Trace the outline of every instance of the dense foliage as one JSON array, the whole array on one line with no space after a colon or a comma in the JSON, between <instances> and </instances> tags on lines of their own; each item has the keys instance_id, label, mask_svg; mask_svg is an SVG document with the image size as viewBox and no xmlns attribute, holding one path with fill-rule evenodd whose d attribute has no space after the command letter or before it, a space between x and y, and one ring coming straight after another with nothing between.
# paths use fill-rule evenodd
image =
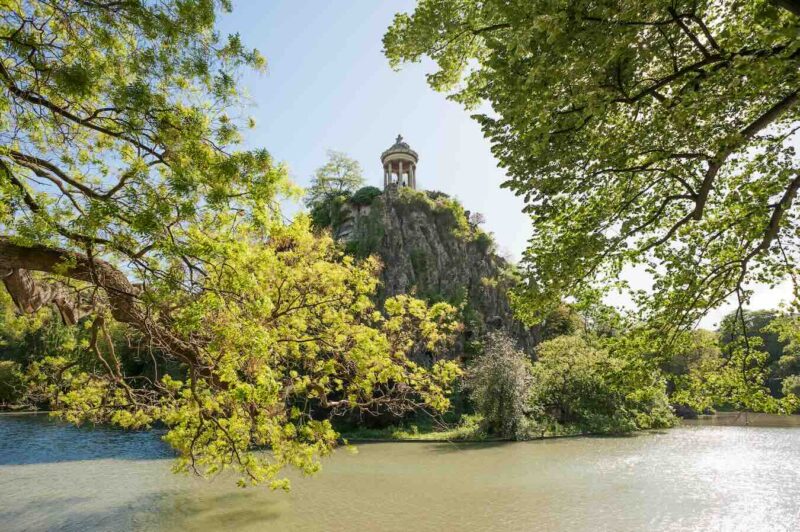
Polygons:
<instances>
[{"instance_id":1,"label":"dense foliage","mask_svg":"<svg viewBox=\"0 0 800 532\"><path fill-rule=\"evenodd\" d=\"M779 377L786 377L792 375L800 375L800 316L796 315L780 315L768 325L769 331L777 335L778 342L783 347L776 365L776 370Z\"/></svg>"},{"instance_id":2,"label":"dense foliage","mask_svg":"<svg viewBox=\"0 0 800 532\"><path fill-rule=\"evenodd\" d=\"M675 420L667 397L663 378L641 361L641 352L626 352L624 342L619 342L606 347L592 345L591 340L578 336L561 336L544 342L537 347L537 361L533 367L532 405L537 421L544 426L564 425L577 427L582 431L596 433L621 433L641 429L670 426Z\"/></svg>"},{"instance_id":3,"label":"dense foliage","mask_svg":"<svg viewBox=\"0 0 800 532\"><path fill-rule=\"evenodd\" d=\"M532 381L530 360L527 355L517 349L512 338L504 332L492 332L486 338L483 352L476 357L465 376L465 385L476 412L482 416L483 423L490 434L503 438L523 439L528 436L529 423L526 417Z\"/></svg>"},{"instance_id":4,"label":"dense foliage","mask_svg":"<svg viewBox=\"0 0 800 532\"><path fill-rule=\"evenodd\" d=\"M781 340L777 329L782 318L779 312L772 310L749 310L743 309L727 314L720 324L720 340L723 350L723 355L727 355L730 349L734 349L739 345L743 345L745 349L762 351L767 354L764 360L766 384L770 389L772 395L779 395L781 391L781 382L783 378L793 373L797 373L800 368L791 357L784 357L785 342Z\"/></svg>"},{"instance_id":5,"label":"dense foliage","mask_svg":"<svg viewBox=\"0 0 800 532\"><path fill-rule=\"evenodd\" d=\"M366 186L354 192L350 199L353 204L359 206L364 206L371 205L375 198L381 195L382 191L376 187L372 186Z\"/></svg>"},{"instance_id":6,"label":"dense foliage","mask_svg":"<svg viewBox=\"0 0 800 532\"><path fill-rule=\"evenodd\" d=\"M782 391L784 395L794 395L800 397L800 375L791 375L782 381Z\"/></svg>"},{"instance_id":7,"label":"dense foliage","mask_svg":"<svg viewBox=\"0 0 800 532\"><path fill-rule=\"evenodd\" d=\"M663 367L671 383L671 391L676 402L689 405L696 409L720 408L789 413L798 408L797 391L792 384L796 375L800 374L800 363L792 339L797 335L798 325L795 317L772 310L751 311L743 309L732 312L723 319L717 332L699 330L684 336L672 349L672 354Z\"/></svg>"},{"instance_id":8,"label":"dense foliage","mask_svg":"<svg viewBox=\"0 0 800 532\"><path fill-rule=\"evenodd\" d=\"M583 296L589 288L612 289L626 265L638 265L654 278L654 291L640 295L639 301L658 326L670 330L690 328L702 314L733 295L744 305L753 282L776 283L792 276L800 256L797 209L792 207L800 185L796 156L800 72L799 3L741 0L731 2L654 0L627 2L496 0L419 0L412 14L399 13L383 39L392 66L429 57L439 68L427 78L432 87L471 107L492 108L492 112L476 114L499 162L510 172L507 186L524 198L535 228L524 261L527 282L518 299L519 314L533 320L567 296Z\"/></svg>"},{"instance_id":9,"label":"dense foliage","mask_svg":"<svg viewBox=\"0 0 800 532\"><path fill-rule=\"evenodd\" d=\"M11 405L17 403L24 393L24 384L20 364L9 360L0 360L0 406Z\"/></svg>"},{"instance_id":10,"label":"dense foliage","mask_svg":"<svg viewBox=\"0 0 800 532\"><path fill-rule=\"evenodd\" d=\"M327 154L328 160L325 164L317 169L306 192L306 206L313 207L327 201L331 198L339 196L350 196L355 191L362 186L364 181L360 164L345 154L345 153L329 150Z\"/></svg>"},{"instance_id":11,"label":"dense foliage","mask_svg":"<svg viewBox=\"0 0 800 532\"><path fill-rule=\"evenodd\" d=\"M775 311L755 311L735 311L723 320L721 330L716 332L699 330L679 335L670 347L666 355L659 358L668 380L672 401L681 408L688 407L690 412L706 412L713 409L740 410L780 413L790 413L798 407L798 398L795 394L782 392L782 380L789 375L778 361L788 361L781 356L777 336L768 330L783 321ZM748 334L743 336L732 322L741 320L744 315ZM763 341L761 334L768 338L768 343ZM778 352L769 352L777 348Z\"/></svg>"},{"instance_id":12,"label":"dense foliage","mask_svg":"<svg viewBox=\"0 0 800 532\"><path fill-rule=\"evenodd\" d=\"M413 349L438 350L455 329L452 308L403 297L390 300L380 310L372 305L377 264L344 257L327 237L314 237L304 216L286 226L277 206L282 195L295 193L284 168L263 149L241 150L240 102L236 79L242 67L265 68L259 53L245 49L237 35L223 37L214 28L218 9L230 9L229 1L184 0L104 2L39 0L1 3L0 32L0 276L18 311L33 316L52 305L64 324L77 327L60 345L43 345L44 356L25 361L30 400L49 403L59 415L73 422L110 422L130 429L165 424L167 441L179 452L178 469L212 474L230 467L241 473L241 481L286 486L277 476L286 464L312 473L337 441L328 418L345 410L446 408L448 384L459 370L450 362L422 369L404 356ZM325 186L357 182L356 168L335 155L331 174L323 167ZM154 361L150 366L130 369L118 340L132 337Z\"/></svg>"}]
</instances>

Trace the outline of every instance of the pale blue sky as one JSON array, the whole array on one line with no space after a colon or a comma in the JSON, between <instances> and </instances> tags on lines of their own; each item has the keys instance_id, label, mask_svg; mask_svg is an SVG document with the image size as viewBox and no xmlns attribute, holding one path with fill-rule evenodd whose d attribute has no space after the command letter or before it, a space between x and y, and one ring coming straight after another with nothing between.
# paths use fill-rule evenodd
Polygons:
<instances>
[{"instance_id":1,"label":"pale blue sky","mask_svg":"<svg viewBox=\"0 0 800 532\"><path fill-rule=\"evenodd\" d=\"M247 144L265 147L279 160L286 162L296 183L306 185L313 170L325 162L327 148L346 152L362 164L368 184L383 187L380 155L400 133L420 155L417 176L418 188L443 191L458 198L468 210L483 212L487 218L486 229L494 233L500 247L518 257L530 235L528 219L521 212L523 202L499 186L504 179L477 124L462 107L430 89L424 80L430 66L412 65L397 73L391 69L382 53L382 36L396 12L412 10L413 0L383 1L367 0L290 0L282 1L235 1L233 14L224 17L219 27L224 33L239 32L247 46L258 48L268 60L267 75L246 75L242 81L256 107L250 110L259 124Z\"/></svg>"},{"instance_id":2,"label":"pale blue sky","mask_svg":"<svg viewBox=\"0 0 800 532\"><path fill-rule=\"evenodd\" d=\"M531 233L527 217L521 213L523 202L499 185L505 180L478 126L462 107L429 88L424 77L431 65L409 65L399 72L392 71L382 53L382 36L396 12L413 10L414 0L235 0L233 14L224 16L219 27L223 33L239 32L247 46L258 48L268 59L267 75L245 75L242 81L255 107L249 110L259 124L248 140L249 145L263 147L289 166L294 181L305 186L314 170L325 162L327 148L345 152L362 164L368 185L382 186L381 152L390 146L399 132L420 155L417 178L419 188L442 191L458 198L468 210L483 212L487 218L486 229L493 232L500 248L518 259ZM751 308L775 308L791 291L787 282L774 290L757 289ZM703 320L702 326L713 327L733 305L726 305ZM647 284L646 278L632 273L629 280L639 289ZM610 303L625 304L625 297L612 297Z\"/></svg>"}]
</instances>

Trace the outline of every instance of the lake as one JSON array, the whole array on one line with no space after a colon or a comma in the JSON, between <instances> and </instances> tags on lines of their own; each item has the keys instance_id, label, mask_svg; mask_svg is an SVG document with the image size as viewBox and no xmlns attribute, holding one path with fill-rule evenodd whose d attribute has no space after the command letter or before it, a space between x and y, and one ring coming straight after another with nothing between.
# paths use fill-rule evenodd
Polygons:
<instances>
[{"instance_id":1,"label":"lake","mask_svg":"<svg viewBox=\"0 0 800 532\"><path fill-rule=\"evenodd\" d=\"M764 416L748 417L758 425L785 426L740 426L744 417L725 416L709 421L690 422L674 429L614 438L581 437L516 443L457 444L445 443L381 443L359 445L357 455L342 450L324 461L323 472L312 478L293 478L292 493L272 492L265 488L237 489L230 478L221 477L211 481L170 473L171 453L155 433L127 433L107 428L79 429L32 415L0 415L0 531L43 530L206 530L333 531L406 530L423 531L554 530L619 531L662 530L800 530L800 427L796 416L775 421Z\"/></svg>"}]
</instances>

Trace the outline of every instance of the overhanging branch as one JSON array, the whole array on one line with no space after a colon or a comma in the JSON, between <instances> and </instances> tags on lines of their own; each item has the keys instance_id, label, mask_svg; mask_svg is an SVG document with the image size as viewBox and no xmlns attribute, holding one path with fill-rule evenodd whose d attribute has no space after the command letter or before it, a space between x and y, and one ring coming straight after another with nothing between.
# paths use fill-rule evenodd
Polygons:
<instances>
[{"instance_id":1,"label":"overhanging branch","mask_svg":"<svg viewBox=\"0 0 800 532\"><path fill-rule=\"evenodd\" d=\"M60 298L63 304L68 304L63 294L34 280L29 271L37 271L61 275L76 280L90 283L104 290L108 297L109 305L113 316L117 321L134 324L139 322L141 318L135 307L135 301L139 291L127 278L124 274L108 262L96 259L92 260L82 254L62 249L38 245L27 247L15 243L6 237L0 237L0 270L13 273L3 278L5 286L16 300L23 301L34 311L44 305L55 302ZM70 311L77 313L78 308Z\"/></svg>"}]
</instances>

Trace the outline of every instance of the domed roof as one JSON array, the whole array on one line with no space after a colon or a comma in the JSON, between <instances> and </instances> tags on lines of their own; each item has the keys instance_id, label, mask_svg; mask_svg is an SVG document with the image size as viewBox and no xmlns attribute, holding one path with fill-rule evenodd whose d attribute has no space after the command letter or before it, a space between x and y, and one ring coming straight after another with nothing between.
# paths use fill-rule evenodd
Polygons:
<instances>
[{"instance_id":1,"label":"domed roof","mask_svg":"<svg viewBox=\"0 0 800 532\"><path fill-rule=\"evenodd\" d=\"M418 160L418 156L417 152L411 149L408 143L404 142L402 135L398 135L394 144L388 149L382 153L381 160L384 161L389 156L395 154L403 154L407 155L414 160L415 164Z\"/></svg>"}]
</instances>

